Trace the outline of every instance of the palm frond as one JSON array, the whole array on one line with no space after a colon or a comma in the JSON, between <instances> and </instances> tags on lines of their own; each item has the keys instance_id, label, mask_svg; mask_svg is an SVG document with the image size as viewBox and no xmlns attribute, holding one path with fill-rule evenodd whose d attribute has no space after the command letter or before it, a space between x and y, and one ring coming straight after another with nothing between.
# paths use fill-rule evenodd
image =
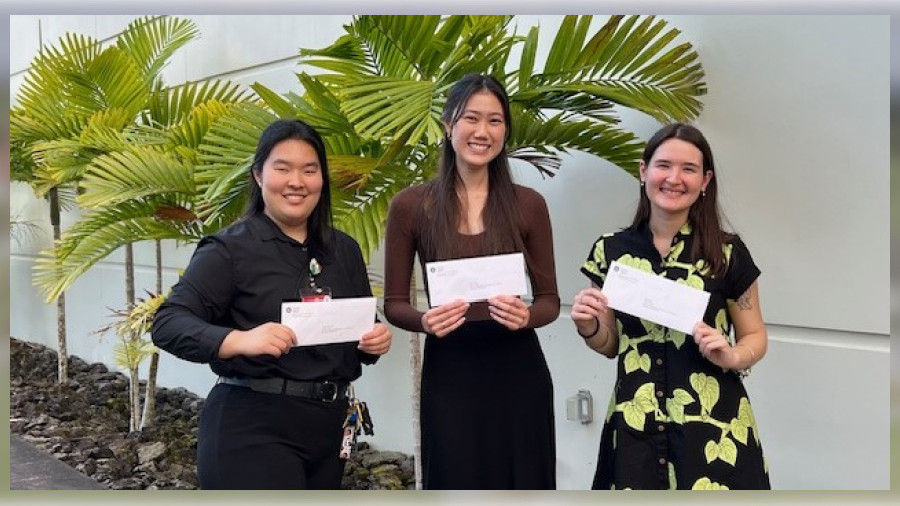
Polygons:
<instances>
[{"instance_id":1,"label":"palm frond","mask_svg":"<svg viewBox=\"0 0 900 506\"><path fill-rule=\"evenodd\" d=\"M121 340L114 348L114 362L117 366L126 371L136 370L145 360L158 351L151 341L137 337L128 337L120 336ZM117 333L128 331L116 328Z\"/></svg>"},{"instance_id":2,"label":"palm frond","mask_svg":"<svg viewBox=\"0 0 900 506\"><path fill-rule=\"evenodd\" d=\"M369 59L362 42L357 36L350 34L342 36L330 46L320 49L301 48L299 51L300 59L298 63L334 72L334 76L370 76L378 74L374 62Z\"/></svg>"},{"instance_id":3,"label":"palm frond","mask_svg":"<svg viewBox=\"0 0 900 506\"><path fill-rule=\"evenodd\" d=\"M197 241L208 232L198 222L164 221L154 216L158 205L133 201L120 204L112 209L101 208L88 214L65 232L54 248L41 251L35 263L33 281L48 302L54 300L92 266L122 246L143 240L170 239L185 241Z\"/></svg>"},{"instance_id":4,"label":"palm frond","mask_svg":"<svg viewBox=\"0 0 900 506\"><path fill-rule=\"evenodd\" d=\"M29 220L24 220L16 216L10 215L10 237L19 245L33 240L42 234L42 229L39 224Z\"/></svg>"},{"instance_id":5,"label":"palm frond","mask_svg":"<svg viewBox=\"0 0 900 506\"><path fill-rule=\"evenodd\" d=\"M194 22L187 19L166 16L156 17L145 16L130 23L117 39L117 47L129 55L136 64L148 87L152 84L173 54L180 48L198 36L199 32Z\"/></svg>"},{"instance_id":6,"label":"palm frond","mask_svg":"<svg viewBox=\"0 0 900 506\"><path fill-rule=\"evenodd\" d=\"M81 183L84 193L78 197L78 204L87 207L111 206L124 201L146 198L151 195L181 194L190 195L194 194L193 168L178 159L171 153L149 146L132 146L124 150L101 155L93 160L84 173Z\"/></svg>"},{"instance_id":7,"label":"palm frond","mask_svg":"<svg viewBox=\"0 0 900 506\"><path fill-rule=\"evenodd\" d=\"M434 83L427 81L399 81L392 78L371 78L366 81L347 86L341 94L344 99L342 106L348 120L354 124L361 137L368 138L397 137L409 133L409 144L416 144L421 141L430 144L438 143L443 136L440 118L442 104L438 105L438 97Z\"/></svg>"},{"instance_id":8,"label":"palm frond","mask_svg":"<svg viewBox=\"0 0 900 506\"><path fill-rule=\"evenodd\" d=\"M368 263L371 253L377 249L383 238L385 226L390 200L402 189L421 181L420 175L407 167L395 166L383 166L372 173L365 188L353 195L333 188L332 199L334 203L334 227L343 231L355 239L360 246L365 262Z\"/></svg>"},{"instance_id":9,"label":"palm frond","mask_svg":"<svg viewBox=\"0 0 900 506\"><path fill-rule=\"evenodd\" d=\"M277 116L262 106L250 103L241 103L233 106L228 113L220 117L213 123L198 149L198 164L195 168L195 180L199 197L198 207L199 213L210 226L217 223L230 223L240 215L246 204L246 186L249 182L249 172L259 135Z\"/></svg>"},{"instance_id":10,"label":"palm frond","mask_svg":"<svg viewBox=\"0 0 900 506\"><path fill-rule=\"evenodd\" d=\"M613 126L588 120L575 121L566 119L566 114L559 114L546 120L525 116L517 118L509 143L511 158L521 154L522 158L532 164L545 175L553 175L554 169L559 167L557 162L550 160L543 161L536 153L552 158L554 153L575 150L587 152L606 160L637 177L638 161L644 145L634 134L620 130Z\"/></svg>"},{"instance_id":11,"label":"palm frond","mask_svg":"<svg viewBox=\"0 0 900 506\"><path fill-rule=\"evenodd\" d=\"M102 109L120 108L128 113L129 118L135 118L145 105L150 88L144 81L139 68L125 53L115 47L108 47L92 60L84 71L71 71L63 74L67 84L66 91L66 101L78 114L89 116Z\"/></svg>"},{"instance_id":12,"label":"palm frond","mask_svg":"<svg viewBox=\"0 0 900 506\"><path fill-rule=\"evenodd\" d=\"M195 108L208 102L227 103L242 102L250 99L250 94L242 90L238 84L229 81L213 80L209 81L186 83L178 86L162 88L158 85L151 95L144 117L144 124L158 125L164 127L170 127L185 121Z\"/></svg>"},{"instance_id":13,"label":"palm frond","mask_svg":"<svg viewBox=\"0 0 900 506\"><path fill-rule=\"evenodd\" d=\"M672 46L680 31L651 16L613 16L585 43L585 28L592 17L566 16L556 37L542 72L528 79L519 75L516 96L518 100L538 107L546 105L581 114L585 101L595 101L601 104L616 104L639 110L662 122L678 120L687 121L697 117L702 106L697 98L706 93L704 74L696 52L688 42ZM610 121L609 117L597 117L603 121ZM575 102L561 99L572 98Z\"/></svg>"}]
</instances>

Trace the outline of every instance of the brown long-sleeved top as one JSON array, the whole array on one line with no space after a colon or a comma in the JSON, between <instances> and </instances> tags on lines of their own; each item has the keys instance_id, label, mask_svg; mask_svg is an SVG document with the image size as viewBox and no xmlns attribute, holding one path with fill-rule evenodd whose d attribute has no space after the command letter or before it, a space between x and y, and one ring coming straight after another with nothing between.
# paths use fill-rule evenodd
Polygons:
<instances>
[{"instance_id":1,"label":"brown long-sleeved top","mask_svg":"<svg viewBox=\"0 0 900 506\"><path fill-rule=\"evenodd\" d=\"M391 202L387 222L385 249L385 315L392 324L409 331L424 332L421 321L423 313L410 304L410 286L414 258L418 253L421 265L434 259L428 258L423 249L416 225L416 216L423 212L422 205L424 186L418 185L404 190L397 194ZM541 327L555 320L559 314L560 304L556 280L551 226L547 207L542 195L530 188L515 184L515 190L521 217L521 235L526 251L528 273L531 283L533 300L528 328ZM487 255L483 244L484 234L467 235L459 233L458 237L463 251L459 258ZM487 303L472 303L466 315L467 321L489 319Z\"/></svg>"}]
</instances>

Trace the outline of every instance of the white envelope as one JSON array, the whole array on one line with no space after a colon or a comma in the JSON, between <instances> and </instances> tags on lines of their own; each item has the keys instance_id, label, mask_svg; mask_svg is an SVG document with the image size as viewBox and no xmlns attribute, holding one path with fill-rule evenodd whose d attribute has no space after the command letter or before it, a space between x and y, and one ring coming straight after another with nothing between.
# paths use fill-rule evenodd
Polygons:
<instances>
[{"instance_id":1,"label":"white envelope","mask_svg":"<svg viewBox=\"0 0 900 506\"><path fill-rule=\"evenodd\" d=\"M434 307L459 299L469 302L482 301L497 295L527 295L528 289L524 256L521 252L508 254L485 256L451 260L428 262L425 267L428 286L430 307Z\"/></svg>"},{"instance_id":2,"label":"white envelope","mask_svg":"<svg viewBox=\"0 0 900 506\"><path fill-rule=\"evenodd\" d=\"M613 261L610 266L602 290L608 300L608 306L614 309L692 335L695 324L702 320L708 304L710 293L690 287L662 277Z\"/></svg>"},{"instance_id":3,"label":"white envelope","mask_svg":"<svg viewBox=\"0 0 900 506\"><path fill-rule=\"evenodd\" d=\"M337 299L320 302L296 302L282 303L281 323L289 327L295 332L297 339L295 346L307 346L323 344L358 341L366 333L372 330L375 323L375 297Z\"/></svg>"}]
</instances>

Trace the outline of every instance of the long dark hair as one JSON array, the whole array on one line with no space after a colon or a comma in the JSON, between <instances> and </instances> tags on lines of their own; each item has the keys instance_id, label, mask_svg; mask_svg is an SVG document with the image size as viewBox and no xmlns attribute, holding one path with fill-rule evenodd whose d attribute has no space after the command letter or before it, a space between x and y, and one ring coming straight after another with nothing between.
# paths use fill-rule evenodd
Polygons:
<instances>
[{"instance_id":1,"label":"long dark hair","mask_svg":"<svg viewBox=\"0 0 900 506\"><path fill-rule=\"evenodd\" d=\"M703 161L703 174L712 173L713 175L705 190L705 196L701 196L689 209L688 221L693 229L694 239L690 254L693 262L703 258L710 267L710 274L717 276L723 275L727 269L722 248L726 242L733 239L734 234L725 232L721 226L723 219L717 199L717 180L711 147L705 137L696 127L681 123L673 123L657 131L648 142L641 156L645 166L649 166L651 158L660 145L667 140L675 138L685 141L693 145L701 152ZM641 186L639 204L631 227L635 229L649 222L651 206L645 190Z\"/></svg>"},{"instance_id":2,"label":"long dark hair","mask_svg":"<svg viewBox=\"0 0 900 506\"><path fill-rule=\"evenodd\" d=\"M261 176L263 165L276 145L285 140L292 139L304 141L313 147L318 157L323 184L318 202L307 220L307 239L306 244L312 256L323 263L330 263L334 240L332 224L333 223L330 190L330 181L324 144L319 134L313 127L298 119L280 119L269 124L260 136L251 166L250 183L250 194L243 218L245 219L264 213L265 207L261 189L254 176Z\"/></svg>"},{"instance_id":3,"label":"long dark hair","mask_svg":"<svg viewBox=\"0 0 900 506\"><path fill-rule=\"evenodd\" d=\"M442 114L442 121L451 127L460 119L470 98L477 93L492 93L502 105L506 130L503 145L499 153L488 165L489 186L487 199L482 215L484 223L484 243L488 254L506 253L525 250L520 231L521 218L510 170L506 146L512 127L509 100L503 85L490 75L468 74L456 82L450 89ZM419 214L419 228L424 251L432 259L457 258L459 251L459 241L457 235L461 213L460 198L456 192L457 184L461 181L456 164L456 154L449 138L445 133L437 177L425 185L424 212Z\"/></svg>"}]
</instances>

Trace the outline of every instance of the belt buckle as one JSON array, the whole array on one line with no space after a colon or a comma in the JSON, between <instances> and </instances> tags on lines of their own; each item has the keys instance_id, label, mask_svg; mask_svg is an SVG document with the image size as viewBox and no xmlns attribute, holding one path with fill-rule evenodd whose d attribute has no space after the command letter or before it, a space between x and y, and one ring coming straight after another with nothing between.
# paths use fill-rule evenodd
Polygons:
<instances>
[{"instance_id":1,"label":"belt buckle","mask_svg":"<svg viewBox=\"0 0 900 506\"><path fill-rule=\"evenodd\" d=\"M338 395L338 384L326 380L319 386L323 389L326 387L330 387L331 391L330 398L327 398L324 394L321 399L321 400L325 402L332 402L336 400ZM320 390L320 393L325 394L326 390Z\"/></svg>"}]
</instances>

